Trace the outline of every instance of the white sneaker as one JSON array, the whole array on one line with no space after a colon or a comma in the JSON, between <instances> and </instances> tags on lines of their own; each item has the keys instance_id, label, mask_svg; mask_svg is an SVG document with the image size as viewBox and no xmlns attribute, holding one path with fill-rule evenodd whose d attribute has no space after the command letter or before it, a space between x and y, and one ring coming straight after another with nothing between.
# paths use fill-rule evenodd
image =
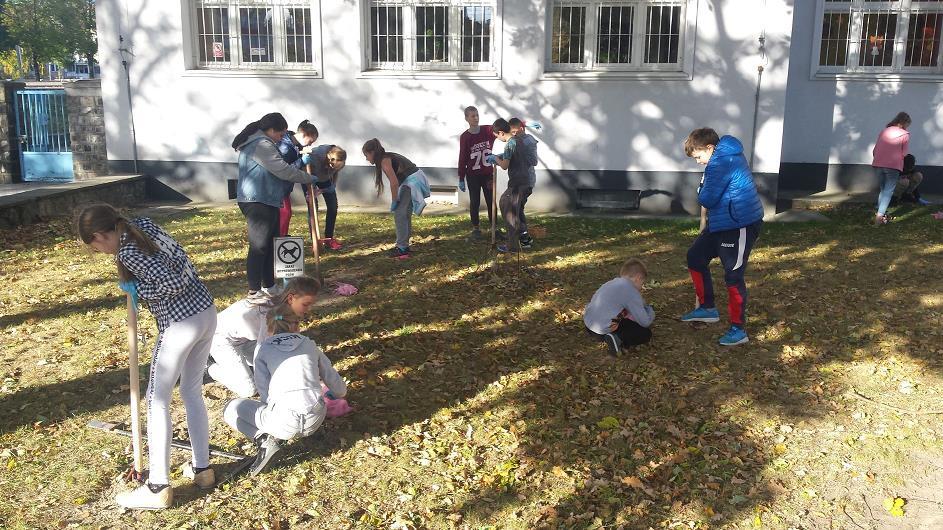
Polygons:
<instances>
[{"instance_id":1,"label":"white sneaker","mask_svg":"<svg viewBox=\"0 0 943 530\"><path fill-rule=\"evenodd\" d=\"M188 462L181 467L181 470L184 477L192 480L195 485L202 489L210 489L216 486L215 471L209 467L198 473L195 473L192 463Z\"/></svg>"},{"instance_id":2,"label":"white sneaker","mask_svg":"<svg viewBox=\"0 0 943 530\"><path fill-rule=\"evenodd\" d=\"M280 285L276 284L272 286L267 288L263 287L262 290L268 297L273 298L280 295L284 289Z\"/></svg>"},{"instance_id":3,"label":"white sneaker","mask_svg":"<svg viewBox=\"0 0 943 530\"><path fill-rule=\"evenodd\" d=\"M167 508L172 505L173 497L173 489L169 485L156 493L152 492L148 484L145 484L137 488L118 494L115 500L118 505L128 509L159 510Z\"/></svg>"},{"instance_id":4,"label":"white sneaker","mask_svg":"<svg viewBox=\"0 0 943 530\"><path fill-rule=\"evenodd\" d=\"M270 435L264 435L265 437L259 445L259 451L255 461L251 466L249 472L250 476L254 477L258 474L265 468L272 458L281 448L276 438Z\"/></svg>"}]
</instances>

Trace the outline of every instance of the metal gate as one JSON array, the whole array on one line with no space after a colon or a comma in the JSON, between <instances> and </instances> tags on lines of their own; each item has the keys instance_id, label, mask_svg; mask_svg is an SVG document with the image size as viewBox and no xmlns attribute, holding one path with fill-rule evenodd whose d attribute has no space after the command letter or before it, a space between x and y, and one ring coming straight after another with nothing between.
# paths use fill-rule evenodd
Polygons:
<instances>
[{"instance_id":1,"label":"metal gate","mask_svg":"<svg viewBox=\"0 0 943 530\"><path fill-rule=\"evenodd\" d=\"M16 133L20 143L20 163L22 179L26 181L73 181L73 161L66 108L65 90L59 89L27 89L15 92Z\"/></svg>"}]
</instances>

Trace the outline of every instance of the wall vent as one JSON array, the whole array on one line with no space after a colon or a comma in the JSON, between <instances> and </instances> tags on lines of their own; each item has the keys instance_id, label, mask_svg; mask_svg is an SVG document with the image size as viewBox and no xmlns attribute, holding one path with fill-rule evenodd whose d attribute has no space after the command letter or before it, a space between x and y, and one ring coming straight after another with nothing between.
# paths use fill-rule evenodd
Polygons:
<instances>
[{"instance_id":1,"label":"wall vent","mask_svg":"<svg viewBox=\"0 0 943 530\"><path fill-rule=\"evenodd\" d=\"M577 189L577 203L579 208L597 208L610 209L639 210L641 190L607 189Z\"/></svg>"}]
</instances>

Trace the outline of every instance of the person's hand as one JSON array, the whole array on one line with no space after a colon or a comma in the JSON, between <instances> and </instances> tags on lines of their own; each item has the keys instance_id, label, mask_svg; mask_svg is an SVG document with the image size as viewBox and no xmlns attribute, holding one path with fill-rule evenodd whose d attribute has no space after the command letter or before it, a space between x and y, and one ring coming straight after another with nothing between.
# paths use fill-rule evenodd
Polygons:
<instances>
[{"instance_id":1,"label":"person's hand","mask_svg":"<svg viewBox=\"0 0 943 530\"><path fill-rule=\"evenodd\" d=\"M324 394L328 399L335 400L337 399L333 393L329 390Z\"/></svg>"},{"instance_id":2,"label":"person's hand","mask_svg":"<svg viewBox=\"0 0 943 530\"><path fill-rule=\"evenodd\" d=\"M119 285L120 289L130 295L133 305L137 306L139 302L139 297L137 287L137 282L134 280L129 280L125 281L119 281Z\"/></svg>"},{"instance_id":3,"label":"person's hand","mask_svg":"<svg viewBox=\"0 0 943 530\"><path fill-rule=\"evenodd\" d=\"M304 165L308 165L311 161L311 157L309 153L304 153L301 157L301 159Z\"/></svg>"},{"instance_id":4,"label":"person's hand","mask_svg":"<svg viewBox=\"0 0 943 530\"><path fill-rule=\"evenodd\" d=\"M312 145L306 146L301 149L301 153L306 155L311 153L315 147L313 144Z\"/></svg>"},{"instance_id":5,"label":"person's hand","mask_svg":"<svg viewBox=\"0 0 943 530\"><path fill-rule=\"evenodd\" d=\"M397 208L398 204L398 201L394 200L392 201L391 202L390 211L393 212L395 212Z\"/></svg>"},{"instance_id":6,"label":"person's hand","mask_svg":"<svg viewBox=\"0 0 943 530\"><path fill-rule=\"evenodd\" d=\"M612 319L608 329L612 332L613 332L617 331L621 319L619 318L614 318L616 319Z\"/></svg>"},{"instance_id":7,"label":"person's hand","mask_svg":"<svg viewBox=\"0 0 943 530\"><path fill-rule=\"evenodd\" d=\"M487 156L486 154L485 160L488 164L493 165L496 163L496 159L497 159L496 155L492 154L488 154Z\"/></svg>"},{"instance_id":8,"label":"person's hand","mask_svg":"<svg viewBox=\"0 0 943 530\"><path fill-rule=\"evenodd\" d=\"M460 178L458 186L460 190L460 191L465 192L466 190L466 185L465 180L461 179Z\"/></svg>"}]
</instances>

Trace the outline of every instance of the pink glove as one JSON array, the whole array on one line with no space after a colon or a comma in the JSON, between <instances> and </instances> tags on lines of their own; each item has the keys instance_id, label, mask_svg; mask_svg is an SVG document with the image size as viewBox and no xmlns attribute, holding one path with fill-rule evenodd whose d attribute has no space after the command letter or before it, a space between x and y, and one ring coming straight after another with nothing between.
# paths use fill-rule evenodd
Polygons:
<instances>
[{"instance_id":1,"label":"pink glove","mask_svg":"<svg viewBox=\"0 0 943 530\"><path fill-rule=\"evenodd\" d=\"M342 296L348 296L353 295L358 293L358 289L352 285L344 283L338 283L338 287L334 290L334 294Z\"/></svg>"}]
</instances>

